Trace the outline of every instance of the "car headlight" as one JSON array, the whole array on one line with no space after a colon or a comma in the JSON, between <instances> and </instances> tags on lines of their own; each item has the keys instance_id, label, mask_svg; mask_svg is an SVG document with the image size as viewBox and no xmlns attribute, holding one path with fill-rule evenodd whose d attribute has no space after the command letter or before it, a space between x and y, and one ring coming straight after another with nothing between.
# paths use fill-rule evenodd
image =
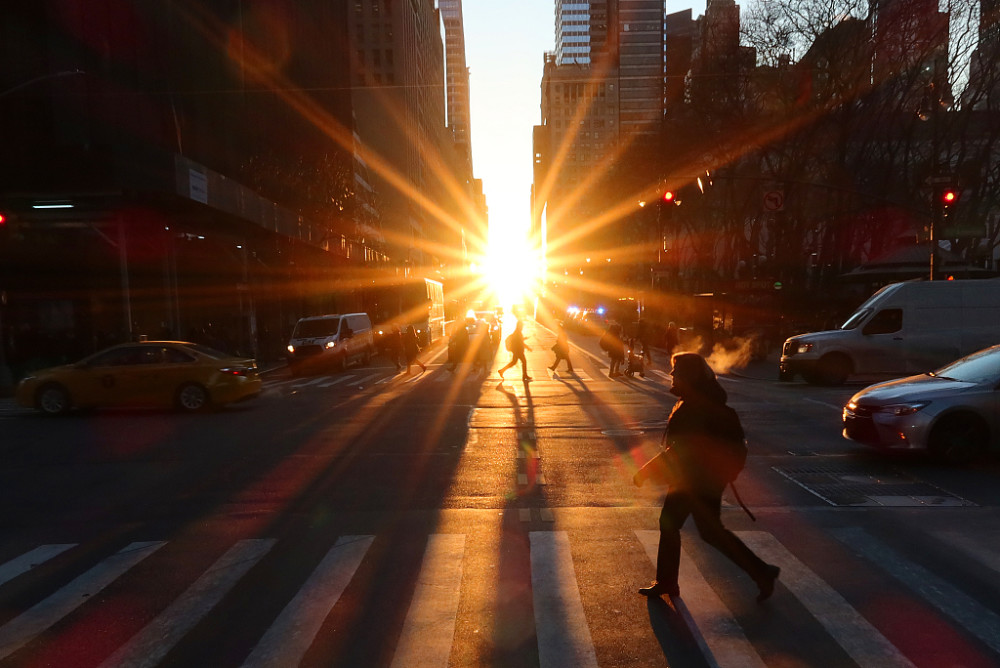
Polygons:
<instances>
[{"instance_id":1,"label":"car headlight","mask_svg":"<svg viewBox=\"0 0 1000 668\"><path fill-rule=\"evenodd\" d=\"M326 343L325 347L329 349L333 349L336 345L336 341L330 341Z\"/></svg>"},{"instance_id":2,"label":"car headlight","mask_svg":"<svg viewBox=\"0 0 1000 668\"><path fill-rule=\"evenodd\" d=\"M907 416L915 413L927 406L931 402L923 401L913 402L885 405L877 409L878 412L890 414L896 416Z\"/></svg>"},{"instance_id":3,"label":"car headlight","mask_svg":"<svg viewBox=\"0 0 1000 668\"><path fill-rule=\"evenodd\" d=\"M288 352L294 354L295 350L295 347L292 345L288 345L287 348Z\"/></svg>"},{"instance_id":4,"label":"car headlight","mask_svg":"<svg viewBox=\"0 0 1000 668\"><path fill-rule=\"evenodd\" d=\"M799 342L795 349L796 354L800 354L808 352L812 350L814 346L814 343L803 342Z\"/></svg>"}]
</instances>

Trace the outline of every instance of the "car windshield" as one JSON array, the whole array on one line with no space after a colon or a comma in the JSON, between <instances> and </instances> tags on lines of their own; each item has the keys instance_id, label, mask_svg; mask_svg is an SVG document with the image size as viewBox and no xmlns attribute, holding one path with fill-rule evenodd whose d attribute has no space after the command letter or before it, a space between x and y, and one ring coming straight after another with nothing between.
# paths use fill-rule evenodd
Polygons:
<instances>
[{"instance_id":1,"label":"car windshield","mask_svg":"<svg viewBox=\"0 0 1000 668\"><path fill-rule=\"evenodd\" d=\"M209 357L220 359L230 357L230 355L210 347L200 344L192 343L187 345L187 347Z\"/></svg>"},{"instance_id":2,"label":"car windshield","mask_svg":"<svg viewBox=\"0 0 1000 668\"><path fill-rule=\"evenodd\" d=\"M930 373L931 376L950 379L965 382L975 383L997 379L1000 375L1000 346L989 348L972 354Z\"/></svg>"},{"instance_id":3,"label":"car windshield","mask_svg":"<svg viewBox=\"0 0 1000 668\"><path fill-rule=\"evenodd\" d=\"M314 320L304 320L297 323L293 334L293 338L313 338L331 336L337 333L340 321L339 318L326 318Z\"/></svg>"},{"instance_id":4,"label":"car windshield","mask_svg":"<svg viewBox=\"0 0 1000 668\"><path fill-rule=\"evenodd\" d=\"M857 311L848 318L840 327L841 330L848 330L856 328L860 323L863 320L871 313L871 309L865 308Z\"/></svg>"}]
</instances>

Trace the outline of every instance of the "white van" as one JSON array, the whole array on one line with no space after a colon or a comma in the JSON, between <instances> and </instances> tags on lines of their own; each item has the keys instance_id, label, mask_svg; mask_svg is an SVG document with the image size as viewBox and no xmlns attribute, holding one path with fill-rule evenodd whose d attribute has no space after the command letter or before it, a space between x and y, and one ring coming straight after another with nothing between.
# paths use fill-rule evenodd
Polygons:
<instances>
[{"instance_id":1,"label":"white van","mask_svg":"<svg viewBox=\"0 0 1000 668\"><path fill-rule=\"evenodd\" d=\"M296 374L306 369L334 368L341 369L355 361L366 365L375 353L372 326L369 316L365 313L350 313L348 314L332 314L302 318L297 322L287 349L287 360L292 373Z\"/></svg>"},{"instance_id":2,"label":"white van","mask_svg":"<svg viewBox=\"0 0 1000 668\"><path fill-rule=\"evenodd\" d=\"M1000 279L950 281L916 281L890 284L879 290L858 308L839 329L795 336L786 340L782 350L779 378L788 381L800 373L808 383L840 385L850 376L902 376L927 372L983 348L1000 343Z\"/></svg>"}]
</instances>

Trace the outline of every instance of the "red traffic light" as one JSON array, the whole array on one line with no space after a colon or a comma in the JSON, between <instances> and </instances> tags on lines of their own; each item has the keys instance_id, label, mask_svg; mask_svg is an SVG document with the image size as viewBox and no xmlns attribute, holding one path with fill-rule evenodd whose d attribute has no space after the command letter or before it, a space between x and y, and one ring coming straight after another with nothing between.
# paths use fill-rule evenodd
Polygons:
<instances>
[{"instance_id":1,"label":"red traffic light","mask_svg":"<svg viewBox=\"0 0 1000 668\"><path fill-rule=\"evenodd\" d=\"M0 213L0 226L5 225L7 221L7 216L2 213Z\"/></svg>"},{"instance_id":2,"label":"red traffic light","mask_svg":"<svg viewBox=\"0 0 1000 668\"><path fill-rule=\"evenodd\" d=\"M667 203L673 203L675 196L672 191L666 191L663 195L663 201Z\"/></svg>"},{"instance_id":3,"label":"red traffic light","mask_svg":"<svg viewBox=\"0 0 1000 668\"><path fill-rule=\"evenodd\" d=\"M940 199L942 204L946 207L957 203L960 197L960 193L957 189L951 188L946 188L941 191Z\"/></svg>"}]
</instances>

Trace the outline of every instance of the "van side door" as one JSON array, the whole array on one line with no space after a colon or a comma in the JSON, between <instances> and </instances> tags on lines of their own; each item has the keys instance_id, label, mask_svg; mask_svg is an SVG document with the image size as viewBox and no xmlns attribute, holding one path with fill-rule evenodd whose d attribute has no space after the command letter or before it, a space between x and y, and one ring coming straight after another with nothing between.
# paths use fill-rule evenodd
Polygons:
<instances>
[{"instance_id":1,"label":"van side door","mask_svg":"<svg viewBox=\"0 0 1000 668\"><path fill-rule=\"evenodd\" d=\"M904 323L904 310L899 307L890 307L879 310L863 325L858 342L856 373L864 375L868 374L887 375L903 375L906 371L906 351L904 345L905 334Z\"/></svg>"}]
</instances>

